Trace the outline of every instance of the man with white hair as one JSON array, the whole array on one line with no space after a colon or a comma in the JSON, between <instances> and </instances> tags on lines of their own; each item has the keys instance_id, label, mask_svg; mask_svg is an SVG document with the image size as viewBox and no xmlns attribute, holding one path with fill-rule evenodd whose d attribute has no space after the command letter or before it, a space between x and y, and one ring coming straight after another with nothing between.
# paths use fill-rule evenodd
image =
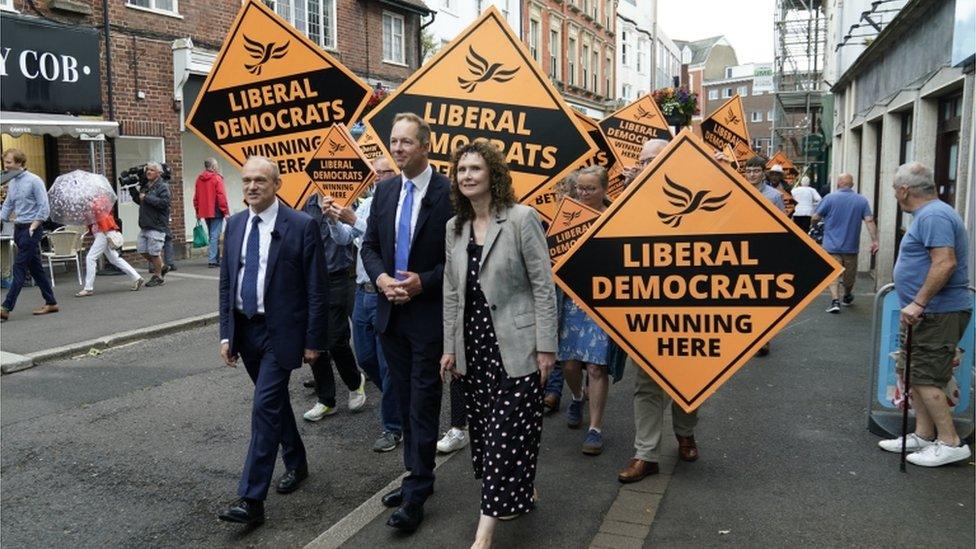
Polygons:
<instances>
[{"instance_id":1,"label":"man with white hair","mask_svg":"<svg viewBox=\"0 0 976 549\"><path fill-rule=\"evenodd\" d=\"M970 246L963 221L952 207L938 199L932 171L917 161L900 166L896 172L893 185L896 200L902 210L912 214L913 221L901 242L893 274L896 291L901 305L902 346L897 363L903 371L907 327L914 327L911 342L910 400L916 414L915 432L906 435L907 461L916 465L934 467L970 459L971 451L957 434L944 389L952 376L954 355L972 314L972 297L969 290L968 257ZM880 441L879 446L889 452L901 452L902 438Z\"/></svg>"},{"instance_id":2,"label":"man with white hair","mask_svg":"<svg viewBox=\"0 0 976 549\"><path fill-rule=\"evenodd\" d=\"M153 287L163 285L163 262L161 256L169 221L170 209L170 191L168 186L162 178L162 166L156 162L148 162L145 167L145 171L147 182L132 194L133 201L139 206L139 221L140 231L137 242L137 251L150 262L152 277L145 287Z\"/></svg>"},{"instance_id":3,"label":"man with white hair","mask_svg":"<svg viewBox=\"0 0 976 549\"><path fill-rule=\"evenodd\" d=\"M659 472L660 443L662 435L664 411L671 400L661 387L640 367L628 356L627 367L635 370L634 408L635 426L634 456L618 474L618 480L622 483L632 483ZM697 410L689 413L675 403L671 403L673 429L679 444L679 457L684 461L695 461L698 457L698 451L694 436L694 429L698 421ZM644 143L637 169L631 178L652 161L667 146L668 142L660 139L651 139Z\"/></svg>"},{"instance_id":4,"label":"man with white hair","mask_svg":"<svg viewBox=\"0 0 976 549\"><path fill-rule=\"evenodd\" d=\"M812 218L812 223L824 218L823 248L842 264L844 271L842 278L835 284L830 284L831 303L826 312L834 314L840 314L841 305L850 306L854 302L853 289L856 278L860 240L861 220L868 228L871 238L871 253L876 254L879 245L876 225L867 199L853 190L854 183L853 176L847 172L839 176L837 182L837 190L827 195L820 203ZM840 298L840 283L844 288L843 299Z\"/></svg>"}]
</instances>

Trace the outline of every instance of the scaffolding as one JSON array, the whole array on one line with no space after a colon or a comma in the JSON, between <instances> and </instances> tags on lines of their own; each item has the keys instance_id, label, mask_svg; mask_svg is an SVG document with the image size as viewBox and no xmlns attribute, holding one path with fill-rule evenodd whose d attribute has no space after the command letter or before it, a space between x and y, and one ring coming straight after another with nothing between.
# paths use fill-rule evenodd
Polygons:
<instances>
[{"instance_id":1,"label":"scaffolding","mask_svg":"<svg viewBox=\"0 0 976 549\"><path fill-rule=\"evenodd\" d=\"M774 19L774 112L771 130L773 152L781 150L794 161L800 171L811 175L814 185L820 184L825 172L824 136L820 126L824 90L822 78L825 56L827 24L822 0L776 0Z\"/></svg>"}]
</instances>

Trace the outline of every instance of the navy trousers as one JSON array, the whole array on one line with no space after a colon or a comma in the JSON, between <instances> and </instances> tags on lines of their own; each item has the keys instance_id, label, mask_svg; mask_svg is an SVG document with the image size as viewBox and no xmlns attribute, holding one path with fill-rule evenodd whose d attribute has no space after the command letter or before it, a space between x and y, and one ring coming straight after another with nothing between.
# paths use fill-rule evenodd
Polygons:
<instances>
[{"instance_id":1,"label":"navy trousers","mask_svg":"<svg viewBox=\"0 0 976 549\"><path fill-rule=\"evenodd\" d=\"M9 311L13 311L20 293L26 281L28 270L39 289L46 304L53 305L57 304L48 275L41 262L38 246L45 232L39 226L31 237L29 230L29 224L15 224L14 241L17 246L17 252L12 269L12 282L2 306Z\"/></svg>"},{"instance_id":2,"label":"navy trousers","mask_svg":"<svg viewBox=\"0 0 976 549\"><path fill-rule=\"evenodd\" d=\"M252 409L251 439L238 491L238 496L258 500L265 500L271 483L279 445L282 451L282 458L287 471L307 466L306 452L299 433L290 401L289 388L290 370L279 365L271 347L263 315L249 319L238 313L235 320L237 328L236 348L248 373L255 385Z\"/></svg>"},{"instance_id":3,"label":"navy trousers","mask_svg":"<svg viewBox=\"0 0 976 549\"><path fill-rule=\"evenodd\" d=\"M383 352L386 358L393 383L392 388L397 394L402 424L404 464L408 474L403 480L401 486L405 501L421 504L433 493L436 446L439 430L440 409L443 389L439 374L439 360L444 348L439 326L433 327L411 319L408 311L398 310L391 318L387 331L380 336Z\"/></svg>"}]
</instances>

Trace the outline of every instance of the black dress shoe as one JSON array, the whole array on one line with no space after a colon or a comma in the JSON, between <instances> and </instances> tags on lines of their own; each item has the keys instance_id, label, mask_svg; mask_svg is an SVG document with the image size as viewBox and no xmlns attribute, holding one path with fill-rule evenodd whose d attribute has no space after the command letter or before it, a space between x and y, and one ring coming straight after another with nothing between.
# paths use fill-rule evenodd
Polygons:
<instances>
[{"instance_id":1,"label":"black dress shoe","mask_svg":"<svg viewBox=\"0 0 976 549\"><path fill-rule=\"evenodd\" d=\"M279 479L276 485L276 491L281 494L287 494L295 491L308 476L308 471L307 466L292 470L286 471Z\"/></svg>"},{"instance_id":2,"label":"black dress shoe","mask_svg":"<svg viewBox=\"0 0 976 549\"><path fill-rule=\"evenodd\" d=\"M263 502L259 500L253 500L245 498L241 498L229 507L223 510L218 513L218 518L223 521L244 524L250 526L256 526L262 524L265 519Z\"/></svg>"},{"instance_id":3,"label":"black dress shoe","mask_svg":"<svg viewBox=\"0 0 976 549\"><path fill-rule=\"evenodd\" d=\"M389 508L394 508L399 507L403 504L403 499L402 488L398 487L384 495L381 500L383 505Z\"/></svg>"},{"instance_id":4,"label":"black dress shoe","mask_svg":"<svg viewBox=\"0 0 976 549\"><path fill-rule=\"evenodd\" d=\"M406 502L394 512L387 521L387 525L402 531L412 533L417 529L423 520L423 505L411 502Z\"/></svg>"}]
</instances>

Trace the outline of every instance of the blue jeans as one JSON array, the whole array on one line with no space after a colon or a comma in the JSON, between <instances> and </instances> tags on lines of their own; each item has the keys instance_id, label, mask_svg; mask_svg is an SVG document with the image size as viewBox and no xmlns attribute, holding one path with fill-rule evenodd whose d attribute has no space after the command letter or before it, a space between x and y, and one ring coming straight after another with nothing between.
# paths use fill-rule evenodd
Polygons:
<instances>
[{"instance_id":1,"label":"blue jeans","mask_svg":"<svg viewBox=\"0 0 976 549\"><path fill-rule=\"evenodd\" d=\"M380 408L381 421L385 430L398 434L403 431L396 392L391 388L391 378L375 327L375 321L377 302L377 294L368 292L357 286L352 318L353 322L353 338L356 356L360 367L366 375L382 392Z\"/></svg>"},{"instance_id":2,"label":"blue jeans","mask_svg":"<svg viewBox=\"0 0 976 549\"><path fill-rule=\"evenodd\" d=\"M208 228L209 238L209 247L208 264L219 264L220 260L219 239L223 225L223 218L211 218L205 220Z\"/></svg>"},{"instance_id":3,"label":"blue jeans","mask_svg":"<svg viewBox=\"0 0 976 549\"><path fill-rule=\"evenodd\" d=\"M545 394L553 394L560 398L561 396L563 388L564 376L561 363L557 362L550 374L547 380L547 384L545 390Z\"/></svg>"},{"instance_id":4,"label":"blue jeans","mask_svg":"<svg viewBox=\"0 0 976 549\"><path fill-rule=\"evenodd\" d=\"M39 244L44 234L43 229L39 226L31 237L29 230L29 224L15 224L14 241L17 246L17 252L12 269L12 281L9 290L3 303L3 307L8 311L13 311L29 271L41 293L46 304L51 305L57 304L48 274L44 269L39 254Z\"/></svg>"}]
</instances>

